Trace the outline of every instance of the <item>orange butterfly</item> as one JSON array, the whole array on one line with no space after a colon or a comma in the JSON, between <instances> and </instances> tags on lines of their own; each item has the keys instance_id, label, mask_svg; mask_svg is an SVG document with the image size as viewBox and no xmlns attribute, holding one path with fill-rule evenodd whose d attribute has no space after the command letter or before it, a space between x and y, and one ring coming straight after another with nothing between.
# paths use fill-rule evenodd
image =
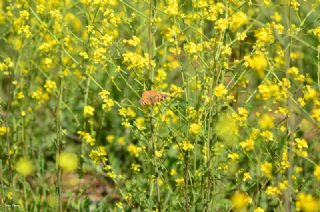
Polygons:
<instances>
[{"instance_id":1,"label":"orange butterfly","mask_svg":"<svg viewBox=\"0 0 320 212\"><path fill-rule=\"evenodd\" d=\"M146 106L152 105L156 103L160 102L166 99L168 95L160 93L156 91L151 90L149 91L144 91L140 100L139 101L141 105Z\"/></svg>"}]
</instances>

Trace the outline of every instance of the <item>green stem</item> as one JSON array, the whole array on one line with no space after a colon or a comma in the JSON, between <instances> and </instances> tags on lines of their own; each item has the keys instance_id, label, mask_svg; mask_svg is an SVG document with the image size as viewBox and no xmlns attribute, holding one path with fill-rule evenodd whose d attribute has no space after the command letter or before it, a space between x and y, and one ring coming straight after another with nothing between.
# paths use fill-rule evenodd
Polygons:
<instances>
[{"instance_id":1,"label":"green stem","mask_svg":"<svg viewBox=\"0 0 320 212\"><path fill-rule=\"evenodd\" d=\"M293 170L293 163L292 163L294 158L293 151L293 142L294 138L291 136L295 127L295 119L293 104L289 97L287 103L288 113L288 117L286 122L287 130L287 143L288 155L288 159L290 166L287 172L288 188L285 195L285 211L290 211L292 210L291 206L292 192L291 186L292 188L292 182L291 178ZM288 72L289 67L290 69L291 63L290 57L291 49L292 37L289 35L287 43L286 60L286 78L290 80L290 76ZM291 10L290 6L291 4L291 0L289 2L287 13L288 21L288 23L287 27L289 31L289 29L291 25ZM294 92L289 92L292 93Z\"/></svg>"},{"instance_id":2,"label":"green stem","mask_svg":"<svg viewBox=\"0 0 320 212\"><path fill-rule=\"evenodd\" d=\"M156 158L156 139L154 129L153 119L153 115L152 108L150 108L150 125L151 137L151 141L153 157L153 162L155 169L156 180L155 182L156 186L157 204L158 212L161 212L161 201L160 196L159 179L159 173L158 166Z\"/></svg>"},{"instance_id":3,"label":"green stem","mask_svg":"<svg viewBox=\"0 0 320 212\"><path fill-rule=\"evenodd\" d=\"M188 188L188 152L185 152L184 159L184 180L185 184L184 191L184 203L185 211L188 212L190 211L189 207L189 203Z\"/></svg>"},{"instance_id":4,"label":"green stem","mask_svg":"<svg viewBox=\"0 0 320 212\"><path fill-rule=\"evenodd\" d=\"M59 211L62 212L63 209L62 204L62 198L61 193L62 189L61 184L62 171L58 163L59 163L60 154L62 149L62 138L61 119L61 107L63 95L63 78L60 83L60 89L58 97L58 102L56 110L56 133L57 137L56 146L56 153L57 157L56 161L57 175L57 181L58 203Z\"/></svg>"}]
</instances>

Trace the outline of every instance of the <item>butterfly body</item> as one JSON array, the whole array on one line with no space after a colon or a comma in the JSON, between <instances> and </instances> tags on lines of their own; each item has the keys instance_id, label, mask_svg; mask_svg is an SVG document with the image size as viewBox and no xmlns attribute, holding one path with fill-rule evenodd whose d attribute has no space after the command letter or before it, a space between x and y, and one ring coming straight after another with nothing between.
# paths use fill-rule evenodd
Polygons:
<instances>
[{"instance_id":1,"label":"butterfly body","mask_svg":"<svg viewBox=\"0 0 320 212\"><path fill-rule=\"evenodd\" d=\"M139 101L141 105L146 106L153 105L166 99L167 97L167 95L156 91L151 90L149 91L144 91L140 100Z\"/></svg>"}]
</instances>

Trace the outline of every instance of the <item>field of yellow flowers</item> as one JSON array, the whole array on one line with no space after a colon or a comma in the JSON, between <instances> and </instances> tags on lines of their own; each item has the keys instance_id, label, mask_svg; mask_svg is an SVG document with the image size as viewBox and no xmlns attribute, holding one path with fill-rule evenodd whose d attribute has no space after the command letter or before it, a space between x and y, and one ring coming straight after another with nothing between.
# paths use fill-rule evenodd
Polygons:
<instances>
[{"instance_id":1,"label":"field of yellow flowers","mask_svg":"<svg viewBox=\"0 0 320 212\"><path fill-rule=\"evenodd\" d=\"M0 0L0 211L210 211L250 211L254 212L275 211L293 211L316 212L320 209L320 0L58 0Z\"/></svg>"}]
</instances>

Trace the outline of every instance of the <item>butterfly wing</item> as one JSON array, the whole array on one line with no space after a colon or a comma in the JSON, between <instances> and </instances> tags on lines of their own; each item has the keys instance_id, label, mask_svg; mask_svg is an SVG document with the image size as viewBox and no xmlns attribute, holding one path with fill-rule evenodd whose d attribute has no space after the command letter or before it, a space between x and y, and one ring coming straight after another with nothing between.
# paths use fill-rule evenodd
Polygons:
<instances>
[{"instance_id":1,"label":"butterfly wing","mask_svg":"<svg viewBox=\"0 0 320 212\"><path fill-rule=\"evenodd\" d=\"M152 105L159 102L163 101L167 96L167 95L159 93L159 92L151 90L152 91L145 91L142 96L140 100L139 101L141 105L146 106Z\"/></svg>"}]
</instances>

